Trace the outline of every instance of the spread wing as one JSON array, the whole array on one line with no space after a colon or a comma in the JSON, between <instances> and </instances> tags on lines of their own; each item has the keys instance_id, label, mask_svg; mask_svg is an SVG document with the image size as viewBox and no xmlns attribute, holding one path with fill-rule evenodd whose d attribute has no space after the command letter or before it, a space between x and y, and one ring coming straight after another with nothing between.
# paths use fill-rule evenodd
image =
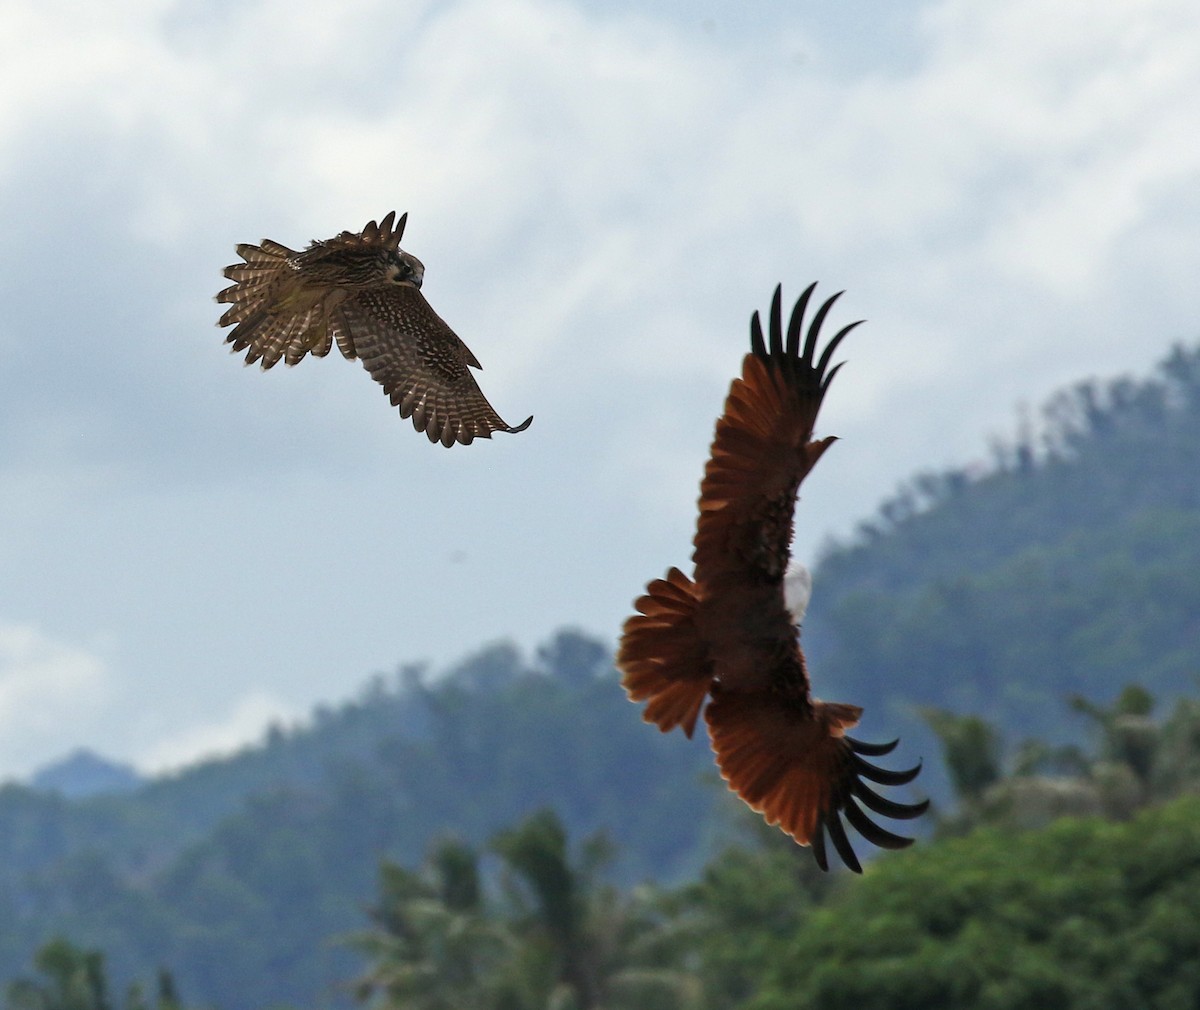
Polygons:
<instances>
[{"instance_id":1,"label":"spread wing","mask_svg":"<svg viewBox=\"0 0 1200 1010\"><path fill-rule=\"evenodd\" d=\"M734 381L719 421L701 487L694 555L696 581L710 588L757 584L781 587L789 558L794 506L800 484L834 438L813 440L813 428L826 390L841 365L828 369L829 361L838 345L859 322L844 327L830 340L818 360L815 355L820 328L841 292L828 299L814 316L801 350L800 342L804 315L815 285L805 290L792 311L785 343L781 317L781 290L777 286L771 308L769 345L764 340L758 313L752 319L752 351L744 358L742 376ZM786 620L781 588L778 593L780 618Z\"/></svg>"},{"instance_id":2,"label":"spread wing","mask_svg":"<svg viewBox=\"0 0 1200 1010\"><path fill-rule=\"evenodd\" d=\"M424 431L432 442L469 444L476 437L490 438L493 431L521 432L532 422L532 417L512 428L497 413L483 395L469 369L481 367L469 348L433 310L416 286L398 285L361 291L339 306L336 314L339 327L373 378L380 383L403 417L411 417L417 431Z\"/></svg>"}]
</instances>

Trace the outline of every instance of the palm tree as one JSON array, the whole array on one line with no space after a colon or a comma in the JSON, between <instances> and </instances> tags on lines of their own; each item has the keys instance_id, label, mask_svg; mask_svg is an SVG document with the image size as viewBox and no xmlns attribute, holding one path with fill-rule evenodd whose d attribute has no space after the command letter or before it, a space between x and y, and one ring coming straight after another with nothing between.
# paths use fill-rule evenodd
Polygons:
<instances>
[{"instance_id":1,"label":"palm tree","mask_svg":"<svg viewBox=\"0 0 1200 1010\"><path fill-rule=\"evenodd\" d=\"M1001 737L995 726L978 716L956 714L946 710L933 707L921 707L918 712L940 741L947 770L957 797L963 804L971 804L979 801L987 789L1001 777Z\"/></svg>"},{"instance_id":2,"label":"palm tree","mask_svg":"<svg viewBox=\"0 0 1200 1010\"><path fill-rule=\"evenodd\" d=\"M34 965L42 979L18 978L9 984L6 994L5 1010L115 1010L109 996L103 954L98 951L79 948L63 938L56 938L38 950L34 958ZM159 971L157 983L156 1010L179 1010L180 1005L173 978L169 972ZM127 993L125 1010L148 1010L141 985L135 983Z\"/></svg>"},{"instance_id":3,"label":"palm tree","mask_svg":"<svg viewBox=\"0 0 1200 1010\"><path fill-rule=\"evenodd\" d=\"M545 810L493 838L492 847L506 865L504 884L511 917L510 927L520 944L510 968L507 984L502 987L508 1006L540 1010L607 1010L619 1007L672 1010L700 1005L698 986L687 975L676 970L656 947L661 919L652 902L636 894L625 895L599 882L599 871L612 857L612 848L602 835L584 842L577 860L570 860L565 829L555 814Z\"/></svg>"},{"instance_id":4,"label":"palm tree","mask_svg":"<svg viewBox=\"0 0 1200 1010\"><path fill-rule=\"evenodd\" d=\"M376 928L351 940L372 959L371 968L355 985L356 998L384 1007L401 1007L410 1010L484 1010L493 1006L488 982L509 948L506 932L484 916L476 852L459 841L449 839L435 845L423 873L416 873L386 862L382 868L382 900L370 913Z\"/></svg>"}]
</instances>

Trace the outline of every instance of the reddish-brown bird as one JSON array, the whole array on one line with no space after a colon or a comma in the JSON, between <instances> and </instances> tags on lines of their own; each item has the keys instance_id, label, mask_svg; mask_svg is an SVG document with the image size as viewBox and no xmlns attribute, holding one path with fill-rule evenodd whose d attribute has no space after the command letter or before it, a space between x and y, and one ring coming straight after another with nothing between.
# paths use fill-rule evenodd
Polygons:
<instances>
[{"instance_id":1,"label":"reddish-brown bird","mask_svg":"<svg viewBox=\"0 0 1200 1010\"><path fill-rule=\"evenodd\" d=\"M634 603L638 613L626 621L617 659L630 700L646 703L644 718L665 732L679 726L691 737L702 706L719 770L733 792L802 845L811 845L818 865L827 870L825 832L846 866L858 873L862 869L842 824L842 816L868 841L886 849L904 848L913 842L874 823L862 807L889 818L912 819L925 812L929 801L907 805L877 795L866 782L895 786L913 781L921 767L890 771L865 760L891 752L897 742L872 746L845 734L857 724L861 707L813 699L796 623L786 604L784 589L799 485L835 438L813 439L813 429L823 397L840 366L828 368L834 350L858 322L840 329L816 359L819 330L841 292L828 299L815 314L801 347L804 314L816 284L802 292L783 334L780 288L774 293L767 345L757 311L751 321L751 350L730 390L701 484L692 579L674 567Z\"/></svg>"}]
</instances>

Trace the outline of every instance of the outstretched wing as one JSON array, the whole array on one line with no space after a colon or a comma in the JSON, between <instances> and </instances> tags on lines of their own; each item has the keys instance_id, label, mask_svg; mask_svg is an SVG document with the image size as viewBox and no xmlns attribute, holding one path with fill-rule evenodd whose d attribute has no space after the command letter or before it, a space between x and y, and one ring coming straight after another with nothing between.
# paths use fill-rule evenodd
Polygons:
<instances>
[{"instance_id":1,"label":"outstretched wing","mask_svg":"<svg viewBox=\"0 0 1200 1010\"><path fill-rule=\"evenodd\" d=\"M845 326L828 343L818 360L815 353L821 326L841 292L827 300L812 319L802 349L800 344L805 311L816 284L805 290L793 309L785 340L782 327L780 287L776 289L771 308L769 344L765 342L757 312L751 322L752 351L744 358L742 376L734 381L719 421L701 487L694 555L696 582L705 586L767 584L780 587L787 568L796 496L801 482L834 439L813 440L813 429L824 394L839 367L828 368L832 353L858 322Z\"/></svg>"},{"instance_id":2,"label":"outstretched wing","mask_svg":"<svg viewBox=\"0 0 1200 1010\"><path fill-rule=\"evenodd\" d=\"M508 426L483 395L469 369L481 367L471 351L430 306L418 288L406 284L358 292L339 307L336 318L369 373L381 385L403 417L411 417L417 431L425 431L431 442L470 444L476 437L490 438L494 431L521 432L532 422L532 416L516 427Z\"/></svg>"}]
</instances>

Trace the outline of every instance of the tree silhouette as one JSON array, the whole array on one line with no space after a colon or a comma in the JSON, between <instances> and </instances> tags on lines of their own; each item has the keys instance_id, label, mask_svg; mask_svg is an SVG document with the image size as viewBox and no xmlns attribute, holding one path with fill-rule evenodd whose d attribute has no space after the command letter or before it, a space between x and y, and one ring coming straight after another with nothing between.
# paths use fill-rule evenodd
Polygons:
<instances>
[{"instance_id":1,"label":"tree silhouette","mask_svg":"<svg viewBox=\"0 0 1200 1010\"><path fill-rule=\"evenodd\" d=\"M99 951L81 949L60 936L38 950L34 957L34 966L41 977L37 979L17 978L7 987L5 1010L117 1010L109 996L103 954ZM173 979L169 971L159 970L154 1008L158 1010L180 1010L181 1006ZM149 1010L141 985L136 983L129 988L124 1004L124 1010Z\"/></svg>"},{"instance_id":2,"label":"tree silhouette","mask_svg":"<svg viewBox=\"0 0 1200 1010\"><path fill-rule=\"evenodd\" d=\"M509 939L502 927L489 921L484 913L476 852L457 840L447 839L434 846L424 871L416 873L386 862L381 869L381 902L369 913L377 928L353 938L353 944L372 958L371 967L354 986L357 999L384 1007L402 1007L414 1010L469 1010L493 1006L489 993L489 979L509 948Z\"/></svg>"},{"instance_id":3,"label":"tree silhouette","mask_svg":"<svg viewBox=\"0 0 1200 1010\"><path fill-rule=\"evenodd\" d=\"M655 945L662 917L654 905L600 883L599 872L612 856L612 847L601 834L584 841L578 859L570 859L565 829L553 811L540 811L513 829L499 833L491 844L506 866L505 889L513 931L521 940L520 990L523 1005L535 1010L593 1010L621 1006L680 1008L698 1005L700 994L690 977L664 962L662 950Z\"/></svg>"}]
</instances>

